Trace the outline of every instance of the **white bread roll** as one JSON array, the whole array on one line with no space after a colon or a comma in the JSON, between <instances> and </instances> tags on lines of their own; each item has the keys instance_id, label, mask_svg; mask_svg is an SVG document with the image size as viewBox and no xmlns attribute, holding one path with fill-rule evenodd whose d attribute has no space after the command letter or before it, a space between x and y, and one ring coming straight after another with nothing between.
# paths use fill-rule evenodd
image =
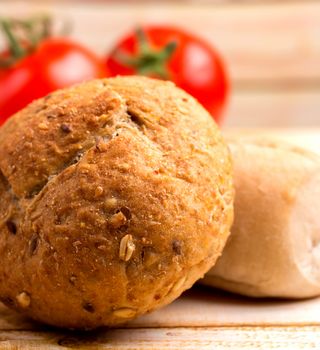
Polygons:
<instances>
[{"instance_id":1,"label":"white bread roll","mask_svg":"<svg viewBox=\"0 0 320 350\"><path fill-rule=\"evenodd\" d=\"M233 292L256 297L273 297L302 298L320 295L320 157L308 151L285 144L278 141L255 141L251 139L230 140L230 146L234 161L234 177L236 193L235 208L235 220L231 235L223 253L216 264L207 274L202 282L208 285L218 287Z\"/></svg>"}]
</instances>

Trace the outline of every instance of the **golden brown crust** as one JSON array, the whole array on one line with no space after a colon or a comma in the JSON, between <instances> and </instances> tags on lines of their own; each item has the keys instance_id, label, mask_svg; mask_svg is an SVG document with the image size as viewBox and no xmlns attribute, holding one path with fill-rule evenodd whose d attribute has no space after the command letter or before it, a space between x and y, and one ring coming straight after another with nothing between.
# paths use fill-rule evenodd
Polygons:
<instances>
[{"instance_id":1,"label":"golden brown crust","mask_svg":"<svg viewBox=\"0 0 320 350\"><path fill-rule=\"evenodd\" d=\"M93 81L54 93L50 96L35 102L13 117L0 131L0 194L4 204L0 204L0 297L9 305L38 320L59 326L75 328L92 328L103 325L116 325L171 302L208 270L220 254L227 238L233 215L232 207L233 193L229 152L211 118L196 101L172 84L144 78L130 77L117 78ZM17 232L10 232L10 221Z\"/></svg>"}]
</instances>

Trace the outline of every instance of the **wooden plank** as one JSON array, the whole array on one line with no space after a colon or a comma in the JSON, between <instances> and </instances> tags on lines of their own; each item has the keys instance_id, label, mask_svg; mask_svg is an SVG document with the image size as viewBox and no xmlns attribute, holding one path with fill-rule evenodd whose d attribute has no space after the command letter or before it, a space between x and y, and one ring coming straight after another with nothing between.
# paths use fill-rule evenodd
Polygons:
<instances>
[{"instance_id":1,"label":"wooden plank","mask_svg":"<svg viewBox=\"0 0 320 350\"><path fill-rule=\"evenodd\" d=\"M320 298L299 301L279 300L255 300L210 289L196 287L170 305L153 313L139 318L132 322L128 327L190 327L195 326L199 327L214 326L230 326L267 325L271 326L278 325L320 325Z\"/></svg>"},{"instance_id":2,"label":"wooden plank","mask_svg":"<svg viewBox=\"0 0 320 350\"><path fill-rule=\"evenodd\" d=\"M224 127L250 127L254 128L261 127L311 127L320 126L320 90L318 91L256 91L246 92L235 91L231 98L228 109L226 111L225 122Z\"/></svg>"},{"instance_id":3,"label":"wooden plank","mask_svg":"<svg viewBox=\"0 0 320 350\"><path fill-rule=\"evenodd\" d=\"M12 350L25 349L39 349L46 350L74 348L91 349L143 350L158 350L163 349L178 350L208 349L212 350L237 349L249 350L256 349L288 349L292 350L311 349L317 349L320 345L320 327L245 327L241 328L233 327L213 327L211 328L182 328L170 329L166 328L154 329L126 329L104 330L87 333L71 333L52 331L53 332L0 331L0 349Z\"/></svg>"},{"instance_id":4,"label":"wooden plank","mask_svg":"<svg viewBox=\"0 0 320 350\"><path fill-rule=\"evenodd\" d=\"M271 2L265 1L257 6L250 2L229 4L228 6L218 6L214 3L207 2L200 5L184 3L163 4L152 2L148 4L133 2L129 4L100 2L96 3L81 2L76 4L68 2L44 2L0 1L0 15L24 15L37 11L50 11L58 19L70 19L73 24L73 36L100 53L106 52L116 40L138 23L173 23L178 26L189 28L194 32L204 37L221 51L229 66L232 79L237 82L258 81L297 81L302 80L307 82L320 79L320 42L319 38L320 26L320 1L303 1L295 2Z\"/></svg>"}]
</instances>

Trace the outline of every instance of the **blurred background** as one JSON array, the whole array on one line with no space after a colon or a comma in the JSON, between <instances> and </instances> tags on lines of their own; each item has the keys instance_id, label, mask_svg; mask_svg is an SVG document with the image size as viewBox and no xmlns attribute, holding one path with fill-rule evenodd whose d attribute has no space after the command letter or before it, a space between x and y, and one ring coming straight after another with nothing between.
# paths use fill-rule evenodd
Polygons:
<instances>
[{"instance_id":1,"label":"blurred background","mask_svg":"<svg viewBox=\"0 0 320 350\"><path fill-rule=\"evenodd\" d=\"M224 127L313 127L320 126L320 0L270 0L170 1L49 1L18 1L0 0L0 16L24 16L35 13L49 13L58 21L69 21L72 27L70 36L103 56L126 33L138 24L174 24L204 38L218 50L224 59L231 82L232 90L225 112Z\"/></svg>"}]
</instances>

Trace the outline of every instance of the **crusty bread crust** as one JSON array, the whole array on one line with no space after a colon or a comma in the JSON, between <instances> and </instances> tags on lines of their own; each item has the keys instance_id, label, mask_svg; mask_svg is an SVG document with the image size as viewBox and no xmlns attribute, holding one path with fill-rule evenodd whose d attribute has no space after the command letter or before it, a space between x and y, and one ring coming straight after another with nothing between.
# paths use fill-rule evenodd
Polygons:
<instances>
[{"instance_id":1,"label":"crusty bread crust","mask_svg":"<svg viewBox=\"0 0 320 350\"><path fill-rule=\"evenodd\" d=\"M320 234L320 221L318 211L320 204L320 158L315 154L279 141L240 137L235 136L229 142L233 157L234 167L234 179L236 192L235 201L235 220L232 231L222 256L214 267L205 277L203 283L246 295L258 297L277 297L300 298L315 296L320 294L320 252L319 248Z\"/></svg>"},{"instance_id":2,"label":"crusty bread crust","mask_svg":"<svg viewBox=\"0 0 320 350\"><path fill-rule=\"evenodd\" d=\"M0 295L3 302L37 320L61 327L78 328L92 328L104 325L110 326L119 324L171 302L187 289L213 265L224 247L233 217L233 192L230 155L217 127L207 112L191 97L171 83L139 77L118 77L110 79L92 81L56 92L33 103L10 119L0 130Z\"/></svg>"}]
</instances>

